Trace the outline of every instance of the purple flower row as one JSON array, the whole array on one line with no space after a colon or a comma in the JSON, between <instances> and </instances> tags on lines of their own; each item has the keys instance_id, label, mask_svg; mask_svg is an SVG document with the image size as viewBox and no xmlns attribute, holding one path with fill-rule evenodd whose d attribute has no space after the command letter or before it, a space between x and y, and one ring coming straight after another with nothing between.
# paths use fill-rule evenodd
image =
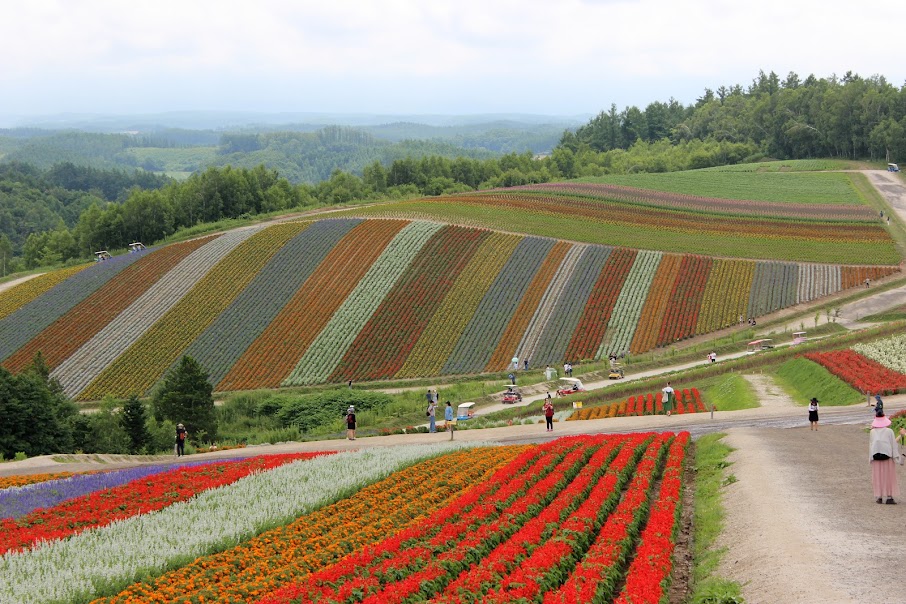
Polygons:
<instances>
[{"instance_id":1,"label":"purple flower row","mask_svg":"<svg viewBox=\"0 0 906 604\"><path fill-rule=\"evenodd\" d=\"M244 458L232 458L228 460L210 460L173 464L156 464L89 474L82 474L66 478L0 490L0 518L18 518L37 509L52 507L68 500L98 491L116 487L141 478L182 468L194 467L216 463L232 462Z\"/></svg>"}]
</instances>

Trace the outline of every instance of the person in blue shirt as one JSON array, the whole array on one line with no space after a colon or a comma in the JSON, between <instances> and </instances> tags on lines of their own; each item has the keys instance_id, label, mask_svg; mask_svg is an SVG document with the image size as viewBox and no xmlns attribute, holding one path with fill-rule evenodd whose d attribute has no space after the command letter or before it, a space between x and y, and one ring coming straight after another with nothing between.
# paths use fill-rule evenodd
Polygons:
<instances>
[{"instance_id":1,"label":"person in blue shirt","mask_svg":"<svg viewBox=\"0 0 906 604\"><path fill-rule=\"evenodd\" d=\"M454 418L453 409L450 401L446 401L445 414L445 430L452 430L453 426L453 420Z\"/></svg>"}]
</instances>

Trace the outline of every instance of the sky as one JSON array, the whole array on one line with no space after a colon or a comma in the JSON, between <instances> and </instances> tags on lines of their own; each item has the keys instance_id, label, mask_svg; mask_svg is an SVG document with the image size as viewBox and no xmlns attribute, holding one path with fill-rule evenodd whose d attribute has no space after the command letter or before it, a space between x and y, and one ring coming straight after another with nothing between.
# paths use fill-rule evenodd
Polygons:
<instances>
[{"instance_id":1,"label":"sky","mask_svg":"<svg viewBox=\"0 0 906 604\"><path fill-rule=\"evenodd\" d=\"M0 126L25 116L73 113L122 115L176 111L220 111L433 114L517 113L574 116L595 114L615 103L620 108L673 98L690 104L708 88L750 83L761 71L827 77L851 71L863 76L882 75L898 87L906 82L906 63L897 51L903 24L892 5L867 8L836 0L763 0L758 3L717 0L283 0L0 0Z\"/></svg>"}]
</instances>

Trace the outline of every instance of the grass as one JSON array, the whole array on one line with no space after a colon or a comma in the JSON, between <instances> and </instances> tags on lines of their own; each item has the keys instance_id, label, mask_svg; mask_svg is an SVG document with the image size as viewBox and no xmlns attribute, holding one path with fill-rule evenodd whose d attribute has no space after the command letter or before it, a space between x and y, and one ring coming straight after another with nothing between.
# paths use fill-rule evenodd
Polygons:
<instances>
[{"instance_id":1,"label":"grass","mask_svg":"<svg viewBox=\"0 0 906 604\"><path fill-rule=\"evenodd\" d=\"M804 159L800 160L771 160L752 163L721 166L703 169L702 171L735 172L798 172L844 170L854 170L872 168L881 168L880 164L874 166L860 161L833 159Z\"/></svg>"},{"instance_id":2,"label":"grass","mask_svg":"<svg viewBox=\"0 0 906 604\"><path fill-rule=\"evenodd\" d=\"M864 401L864 396L820 365L803 357L797 357L787 361L780 366L776 373L777 382L793 399L797 404L806 405L812 397L817 398L821 405L832 406L841 406L855 404Z\"/></svg>"},{"instance_id":3,"label":"grass","mask_svg":"<svg viewBox=\"0 0 906 604\"><path fill-rule=\"evenodd\" d=\"M530 212L515 213L509 208L445 202L442 198L398 203L382 204L338 213L333 216L389 217L446 221L457 224L580 242L619 246L640 249L655 249L667 252L688 253L739 258L875 265L899 264L901 258L892 240L874 242L852 241L817 241L797 238L741 237L734 233L716 234L703 237L700 233L661 229L655 226L616 224L587 220L578 220L566 214L560 216Z\"/></svg>"},{"instance_id":4,"label":"grass","mask_svg":"<svg viewBox=\"0 0 906 604\"><path fill-rule=\"evenodd\" d=\"M855 177L865 178L861 174L834 172L794 172L741 170L735 171L708 169L682 172L620 175L613 175L580 179L580 181L612 184L716 198L799 203L868 205L861 189L854 184Z\"/></svg>"},{"instance_id":5,"label":"grass","mask_svg":"<svg viewBox=\"0 0 906 604\"><path fill-rule=\"evenodd\" d=\"M706 405L714 405L719 411L732 411L753 408L757 408L759 404L755 391L746 379L737 373L728 373L721 376L703 380L697 384L703 400Z\"/></svg>"},{"instance_id":6,"label":"grass","mask_svg":"<svg viewBox=\"0 0 906 604\"><path fill-rule=\"evenodd\" d=\"M859 319L859 322L870 323L906 320L906 305L879 313L863 317Z\"/></svg>"},{"instance_id":7,"label":"grass","mask_svg":"<svg viewBox=\"0 0 906 604\"><path fill-rule=\"evenodd\" d=\"M722 504L722 490L725 485L735 481L735 477L726 472L730 465L727 458L732 449L723 442L724 433L704 435L695 441L695 487L693 555L693 587L690 602L697 604L742 604L740 584L717 577L715 573L725 552L725 548L715 548L715 542L724 527L725 511Z\"/></svg>"}]
</instances>

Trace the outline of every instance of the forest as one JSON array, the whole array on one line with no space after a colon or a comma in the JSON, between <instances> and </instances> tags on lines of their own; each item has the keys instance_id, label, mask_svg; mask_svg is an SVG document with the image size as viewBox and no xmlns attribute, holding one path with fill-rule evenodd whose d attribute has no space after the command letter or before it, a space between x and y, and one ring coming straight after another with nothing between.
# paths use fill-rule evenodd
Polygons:
<instances>
[{"instance_id":1,"label":"forest","mask_svg":"<svg viewBox=\"0 0 906 604\"><path fill-rule=\"evenodd\" d=\"M198 224L271 212L361 201L408 198L607 174L670 172L771 159L834 158L902 162L906 156L906 87L897 88L880 76L865 78L851 73L821 78L760 72L750 84L708 89L690 106L671 99L619 110L613 105L574 130L564 130L550 153L539 153L502 122L497 129L455 128L399 123L371 129L331 126L307 132L266 129L221 133L208 166L179 181L137 169L110 168L133 146L168 145L176 150L212 140L212 132L194 137L181 129L151 136L62 132L43 137L33 130L0 131L0 185L0 277L22 269L88 259L97 249L118 249L137 239L149 245ZM423 140L404 138L417 132L439 135ZM101 157L101 168L81 167ZM526 149L502 153L520 141ZM531 136L540 137L546 126L537 126ZM395 142L377 138L380 130ZM148 168L162 168L146 157Z\"/></svg>"}]
</instances>

